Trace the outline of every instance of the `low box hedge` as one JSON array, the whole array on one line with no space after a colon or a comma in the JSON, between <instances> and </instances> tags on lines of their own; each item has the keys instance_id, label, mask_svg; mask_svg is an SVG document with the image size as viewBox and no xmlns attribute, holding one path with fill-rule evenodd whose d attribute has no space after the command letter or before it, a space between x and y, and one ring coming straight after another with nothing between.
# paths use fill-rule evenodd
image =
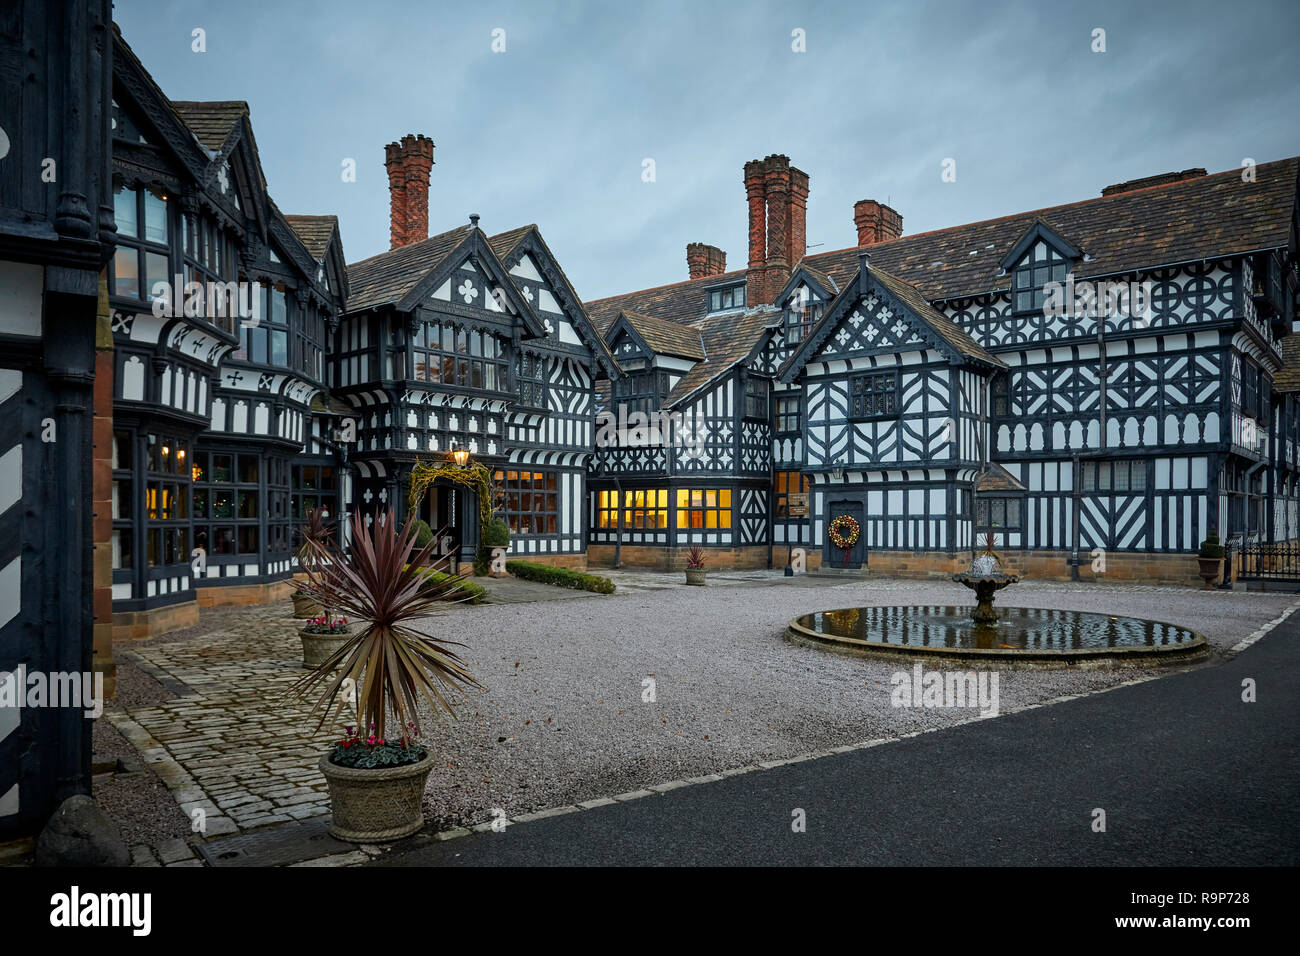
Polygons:
<instances>
[{"instance_id":1,"label":"low box hedge","mask_svg":"<svg viewBox=\"0 0 1300 956\"><path fill-rule=\"evenodd\" d=\"M506 571L518 578L556 586L605 594L612 594L615 590L615 584L608 578L544 564L516 560L506 562Z\"/></svg>"},{"instance_id":2,"label":"low box hedge","mask_svg":"<svg viewBox=\"0 0 1300 956\"><path fill-rule=\"evenodd\" d=\"M424 572L424 576L433 583L441 584L449 580L458 581L458 589L448 593L446 600L453 601L459 601L463 600L471 604L481 604L487 599L487 592L483 587L465 577L429 569Z\"/></svg>"}]
</instances>

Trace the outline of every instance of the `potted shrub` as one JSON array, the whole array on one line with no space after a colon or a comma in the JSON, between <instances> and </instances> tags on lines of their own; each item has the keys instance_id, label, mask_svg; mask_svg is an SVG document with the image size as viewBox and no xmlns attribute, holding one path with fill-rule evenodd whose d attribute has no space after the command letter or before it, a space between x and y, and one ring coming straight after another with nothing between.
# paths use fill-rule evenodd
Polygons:
<instances>
[{"instance_id":1,"label":"potted shrub","mask_svg":"<svg viewBox=\"0 0 1300 956\"><path fill-rule=\"evenodd\" d=\"M495 577L504 576L504 572L497 573L492 570L492 562L493 550L499 547L508 550L511 534L507 523L502 517L496 517L484 528L481 538L481 545L474 569L475 574L481 575L490 574Z\"/></svg>"},{"instance_id":2,"label":"potted shrub","mask_svg":"<svg viewBox=\"0 0 1300 956\"><path fill-rule=\"evenodd\" d=\"M434 541L434 535L429 525L423 519L416 519L412 522L416 530L416 549L423 549L429 547Z\"/></svg>"},{"instance_id":3,"label":"potted shrub","mask_svg":"<svg viewBox=\"0 0 1300 956\"><path fill-rule=\"evenodd\" d=\"M686 574L686 585L706 586L705 554L703 549L698 545L692 545L687 553L685 570Z\"/></svg>"},{"instance_id":4,"label":"potted shrub","mask_svg":"<svg viewBox=\"0 0 1300 956\"><path fill-rule=\"evenodd\" d=\"M311 509L306 512L304 523L298 528L299 548L295 555L300 569L310 576L313 561L317 560L318 546L327 546L331 541L333 535L321 516L319 509ZM313 619L323 614L324 610L303 585L299 584L291 596L294 609L293 616L297 619Z\"/></svg>"},{"instance_id":5,"label":"potted shrub","mask_svg":"<svg viewBox=\"0 0 1300 956\"><path fill-rule=\"evenodd\" d=\"M347 642L350 629L347 617L334 617L328 613L312 619L298 632L303 646L303 667L311 669L317 668L330 658Z\"/></svg>"},{"instance_id":6,"label":"potted shrub","mask_svg":"<svg viewBox=\"0 0 1300 956\"><path fill-rule=\"evenodd\" d=\"M365 623L346 636L343 645L290 689L296 697L318 694L312 712L320 711L319 729L332 714L337 717L347 708L354 721L318 765L329 785L332 815L330 834L344 841L367 843L394 840L417 832L423 824L421 801L433 758L417 740L420 728L419 700L455 717L449 695L460 688L481 687L450 647L458 643L430 635L412 624L427 615L437 602L448 599L444 589L455 585L430 586L427 577L432 545L416 550L417 528L409 519L399 532L391 509L367 526L357 515L351 520L351 554L318 544L307 589L321 603Z\"/></svg>"},{"instance_id":7,"label":"potted shrub","mask_svg":"<svg viewBox=\"0 0 1300 956\"><path fill-rule=\"evenodd\" d=\"M1199 575L1204 582L1203 589L1208 590L1215 589L1215 582L1221 574L1224 555L1224 549L1220 543L1217 527L1209 527L1206 538L1202 543L1198 553Z\"/></svg>"}]
</instances>

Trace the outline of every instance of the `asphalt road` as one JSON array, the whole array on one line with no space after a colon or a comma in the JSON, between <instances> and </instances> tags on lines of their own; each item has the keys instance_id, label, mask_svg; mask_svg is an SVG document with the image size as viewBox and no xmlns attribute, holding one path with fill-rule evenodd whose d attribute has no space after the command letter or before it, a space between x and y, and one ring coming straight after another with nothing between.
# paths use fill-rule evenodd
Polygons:
<instances>
[{"instance_id":1,"label":"asphalt road","mask_svg":"<svg viewBox=\"0 0 1300 956\"><path fill-rule=\"evenodd\" d=\"M903 865L1220 866L1300 864L1300 620L1298 613L1232 660L1113 691L952 728L859 751L747 774L614 805L406 849L379 858L378 865ZM1242 702L1244 678L1255 679L1257 702ZM806 832L792 832L793 811L806 813ZM1094 832L1094 809L1105 810L1105 832Z\"/></svg>"}]
</instances>

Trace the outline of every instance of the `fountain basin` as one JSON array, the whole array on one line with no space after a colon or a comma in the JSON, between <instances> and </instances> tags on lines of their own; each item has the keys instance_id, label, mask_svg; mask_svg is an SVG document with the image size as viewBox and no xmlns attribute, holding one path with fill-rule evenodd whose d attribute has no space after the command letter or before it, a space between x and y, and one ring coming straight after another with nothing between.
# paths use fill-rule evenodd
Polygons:
<instances>
[{"instance_id":1,"label":"fountain basin","mask_svg":"<svg viewBox=\"0 0 1300 956\"><path fill-rule=\"evenodd\" d=\"M792 642L846 654L901 659L929 658L986 667L1118 666L1152 666L1187 663L1208 654L1207 640L1195 631L1163 622L1102 614L1051 609L1002 607L996 624L973 621L971 606L918 605L852 608L815 612L790 621L785 637Z\"/></svg>"}]
</instances>

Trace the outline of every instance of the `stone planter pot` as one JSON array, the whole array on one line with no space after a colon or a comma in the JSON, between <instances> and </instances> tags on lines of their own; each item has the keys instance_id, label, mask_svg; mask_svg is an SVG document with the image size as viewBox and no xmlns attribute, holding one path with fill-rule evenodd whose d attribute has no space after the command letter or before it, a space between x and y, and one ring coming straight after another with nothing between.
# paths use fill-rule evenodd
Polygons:
<instances>
[{"instance_id":1,"label":"stone planter pot","mask_svg":"<svg viewBox=\"0 0 1300 956\"><path fill-rule=\"evenodd\" d=\"M323 610L313 597L294 591L291 596L294 608L293 617L297 619L307 619L322 616Z\"/></svg>"},{"instance_id":2,"label":"stone planter pot","mask_svg":"<svg viewBox=\"0 0 1300 956\"><path fill-rule=\"evenodd\" d=\"M1224 558L1216 558L1198 557L1199 575L1204 583L1202 590L1215 590L1215 584L1221 573Z\"/></svg>"},{"instance_id":3,"label":"stone planter pot","mask_svg":"<svg viewBox=\"0 0 1300 956\"><path fill-rule=\"evenodd\" d=\"M313 669L321 665L340 648L351 639L353 635L349 633L341 634L317 634L311 633L300 629L298 633L303 647L303 667Z\"/></svg>"},{"instance_id":4,"label":"stone planter pot","mask_svg":"<svg viewBox=\"0 0 1300 956\"><path fill-rule=\"evenodd\" d=\"M328 783L332 816L329 833L337 839L357 843L376 843L400 839L418 832L423 826L421 803L426 782L433 765L431 753L418 763L398 767L378 769L344 768L331 763L328 754L321 756L318 766Z\"/></svg>"},{"instance_id":5,"label":"stone planter pot","mask_svg":"<svg viewBox=\"0 0 1300 956\"><path fill-rule=\"evenodd\" d=\"M686 584L696 586L706 586L706 568L688 568L685 569L686 579Z\"/></svg>"}]
</instances>

